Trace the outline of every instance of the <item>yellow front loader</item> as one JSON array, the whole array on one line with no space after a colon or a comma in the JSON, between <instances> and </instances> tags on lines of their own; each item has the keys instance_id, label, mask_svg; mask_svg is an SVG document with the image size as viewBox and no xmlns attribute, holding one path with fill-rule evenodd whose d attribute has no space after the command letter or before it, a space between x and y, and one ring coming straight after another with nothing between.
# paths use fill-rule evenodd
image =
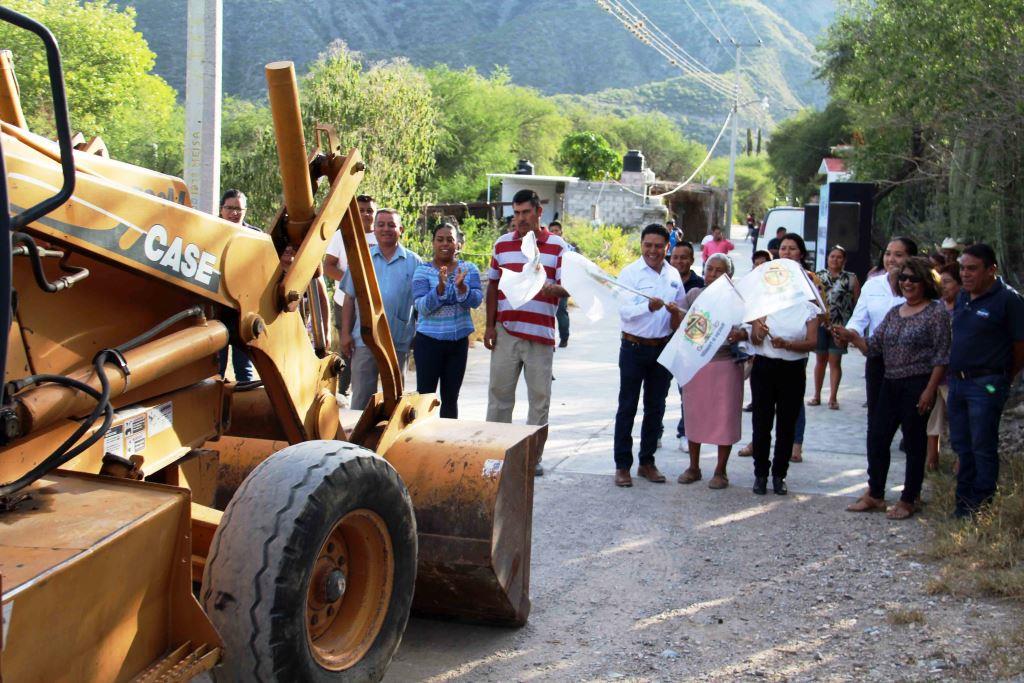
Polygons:
<instances>
[{"instance_id":1,"label":"yellow front loader","mask_svg":"<svg viewBox=\"0 0 1024 683\"><path fill-rule=\"evenodd\" d=\"M400 642L410 611L498 624L523 625L528 614L534 464L543 447L547 429L440 419L433 395L403 394L402 379L354 198L365 169L356 150L339 150L333 130L318 125L309 151L302 128L294 69L287 61L266 67L284 194L284 204L265 234L193 210L182 180L112 160L101 141L72 138L57 45L45 27L2 6L0 19L36 33L46 45L58 142L31 133L25 123L10 55L0 54L0 289L11 303L0 307L0 358L4 380L0 412L0 676L4 682L47 681L187 680L209 669L218 681L328 681L381 679ZM375 354L384 387L363 412L340 410L335 389L344 360L327 349L327 324L315 306L318 267L334 231L341 230L357 292L363 339ZM216 354L231 342L246 344L261 379L241 385L218 375ZM286 269L279 255L290 246L296 257ZM318 187L327 193L319 206L313 200Z\"/></svg>"}]
</instances>

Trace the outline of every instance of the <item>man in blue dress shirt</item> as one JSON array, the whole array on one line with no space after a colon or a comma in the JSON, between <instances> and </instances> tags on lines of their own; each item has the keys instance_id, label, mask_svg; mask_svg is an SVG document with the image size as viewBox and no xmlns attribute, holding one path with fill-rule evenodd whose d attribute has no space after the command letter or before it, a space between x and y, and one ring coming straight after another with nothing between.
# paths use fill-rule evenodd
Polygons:
<instances>
[{"instance_id":1,"label":"man in blue dress shirt","mask_svg":"<svg viewBox=\"0 0 1024 683\"><path fill-rule=\"evenodd\" d=\"M401 245L402 224L400 215L395 209L381 208L375 214L374 231L377 243L369 248L393 342L398 356L400 369L403 374L415 330L413 315L414 302L412 288L413 275L423 259ZM359 316L354 298L356 294L350 269L343 278L341 286L346 295L342 310L340 336L342 353L349 358L352 372L351 408L363 410L371 396L376 393L379 375L378 367L370 349L366 347L360 334L353 335L353 331L359 329Z\"/></svg>"}]
</instances>

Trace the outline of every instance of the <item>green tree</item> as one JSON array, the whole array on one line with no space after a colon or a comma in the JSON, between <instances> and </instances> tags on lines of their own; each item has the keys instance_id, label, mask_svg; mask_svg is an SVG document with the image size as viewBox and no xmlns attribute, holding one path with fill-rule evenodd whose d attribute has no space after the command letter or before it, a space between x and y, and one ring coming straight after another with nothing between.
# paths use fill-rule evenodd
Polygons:
<instances>
[{"instance_id":1,"label":"green tree","mask_svg":"<svg viewBox=\"0 0 1024 683\"><path fill-rule=\"evenodd\" d=\"M763 156L753 156L739 155L736 160L736 187L733 216L741 218L750 211L759 217L770 208L777 205L777 197L783 194L773 176L769 161ZM728 175L728 157L718 157L709 162L703 172L704 178L713 180L713 184L722 187L727 187Z\"/></svg>"},{"instance_id":2,"label":"green tree","mask_svg":"<svg viewBox=\"0 0 1024 683\"><path fill-rule=\"evenodd\" d=\"M12 0L5 5L46 25L55 36L61 49L72 128L88 136L102 136L113 157L170 173L181 173L183 137L183 115L175 100L175 92L164 80L152 73L155 56L140 33L135 30L135 11L130 8L122 10L107 0L80 2L76 0ZM13 51L23 108L31 130L47 136L54 136L51 100L45 54L41 43L35 35L5 23L0 25L0 45Z\"/></svg>"},{"instance_id":3,"label":"green tree","mask_svg":"<svg viewBox=\"0 0 1024 683\"><path fill-rule=\"evenodd\" d=\"M606 138L611 146L622 154L631 149L642 150L648 165L659 178L682 180L689 176L706 155L708 149L702 144L688 139L674 122L662 113L635 114L625 117L610 114L596 115L581 106L568 109L566 113L573 122L575 131L594 131Z\"/></svg>"},{"instance_id":4,"label":"green tree","mask_svg":"<svg viewBox=\"0 0 1024 683\"><path fill-rule=\"evenodd\" d=\"M1020 169L1024 167L1024 149L1020 137L1024 120L1024 5L1018 0L920 0L916 2L854 0L830 29L822 45L822 74L828 79L833 96L848 100L859 140L853 166L859 178L879 182L876 214L880 240L891 231L910 232L930 241L946 235L990 241L995 246L1005 273L1017 281L1024 264L1024 183L1020 183Z\"/></svg>"},{"instance_id":5,"label":"green tree","mask_svg":"<svg viewBox=\"0 0 1024 683\"><path fill-rule=\"evenodd\" d=\"M774 176L781 185L790 187L795 201L801 202L818 191L816 180L822 159L830 154L831 147L849 141L851 123L849 112L842 101L832 101L822 112L806 108L778 125L767 145L768 156Z\"/></svg>"},{"instance_id":6,"label":"green tree","mask_svg":"<svg viewBox=\"0 0 1024 683\"><path fill-rule=\"evenodd\" d=\"M530 89L511 85L507 71L498 69L489 77L482 76L473 68L454 70L446 66L437 66L426 72L438 113L440 132L436 149L436 168L427 187L440 201L469 201L478 199L486 189L486 173L511 172L519 158L531 159L539 173L554 173L558 145L569 129L569 123L552 102Z\"/></svg>"},{"instance_id":7,"label":"green tree","mask_svg":"<svg viewBox=\"0 0 1024 683\"><path fill-rule=\"evenodd\" d=\"M318 60L300 81L300 93L308 148L313 146L313 126L317 122L335 126L343 149L356 146L360 151L368 169L360 190L375 196L380 203L400 210L409 224L413 223L424 200L424 188L433 169L439 130L436 123L437 115L428 84L422 73L403 61L384 63L366 70L355 54L338 44ZM264 223L269 220L280 203L281 190L273 132L267 114L243 105L233 105L227 113L242 120L231 120L226 126L233 139L244 142L241 153L233 153L224 166L224 185L238 187L249 195L251 220ZM257 125L248 139L237 133L246 125Z\"/></svg>"},{"instance_id":8,"label":"green tree","mask_svg":"<svg viewBox=\"0 0 1024 683\"><path fill-rule=\"evenodd\" d=\"M622 159L611 147L606 139L600 135L591 131L571 133L562 142L559 154L560 161L574 176L587 180L602 180L607 177L618 178L622 169Z\"/></svg>"}]
</instances>

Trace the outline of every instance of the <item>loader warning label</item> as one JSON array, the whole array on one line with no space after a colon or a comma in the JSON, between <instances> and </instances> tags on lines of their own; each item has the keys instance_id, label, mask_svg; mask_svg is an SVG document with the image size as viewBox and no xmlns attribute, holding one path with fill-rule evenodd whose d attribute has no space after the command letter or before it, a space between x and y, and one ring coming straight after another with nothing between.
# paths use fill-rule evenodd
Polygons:
<instances>
[{"instance_id":1,"label":"loader warning label","mask_svg":"<svg viewBox=\"0 0 1024 683\"><path fill-rule=\"evenodd\" d=\"M123 425L124 431L125 455L130 456L142 452L146 446L146 413L142 413L127 420Z\"/></svg>"},{"instance_id":2,"label":"loader warning label","mask_svg":"<svg viewBox=\"0 0 1024 683\"><path fill-rule=\"evenodd\" d=\"M169 401L152 408L148 410L148 436L151 438L173 427L173 403Z\"/></svg>"},{"instance_id":3,"label":"loader warning label","mask_svg":"<svg viewBox=\"0 0 1024 683\"><path fill-rule=\"evenodd\" d=\"M109 454L124 457L124 450L123 427L119 425L109 429L104 436L104 451Z\"/></svg>"}]
</instances>

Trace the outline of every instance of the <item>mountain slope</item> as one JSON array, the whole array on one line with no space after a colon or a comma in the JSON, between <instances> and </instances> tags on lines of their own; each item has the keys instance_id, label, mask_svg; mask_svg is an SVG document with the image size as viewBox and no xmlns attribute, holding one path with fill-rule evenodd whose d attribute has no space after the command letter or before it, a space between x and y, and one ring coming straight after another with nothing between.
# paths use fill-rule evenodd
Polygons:
<instances>
[{"instance_id":1,"label":"mountain slope","mask_svg":"<svg viewBox=\"0 0 1024 683\"><path fill-rule=\"evenodd\" d=\"M608 13L591 0L393 0L387 1L351 0L224 0L224 87L226 94L261 99L264 93L262 64L279 59L293 59L301 70L330 44L340 39L370 62L403 57L422 67L441 62L457 68L471 65L486 73L496 65L507 66L514 82L551 94L595 95L594 102L630 100L627 90L642 86L637 95L640 109L656 108L659 90L674 91L672 115L681 120L696 115L686 107L699 104L708 92L688 99L678 84L680 73L652 49L636 40ZM832 18L835 0L711 0L723 23L737 40L746 43L762 38L766 46L749 50L741 71L754 89L786 107L824 103L824 86L813 79L813 41ZM706 5L694 0L692 4L724 44L719 44L685 4L674 0L634 0L636 5L690 53L718 74L734 68L734 53L721 26ZM157 71L181 92L184 86L186 22L183 3L164 0L119 0L136 8L139 27L157 54Z\"/></svg>"}]
</instances>

